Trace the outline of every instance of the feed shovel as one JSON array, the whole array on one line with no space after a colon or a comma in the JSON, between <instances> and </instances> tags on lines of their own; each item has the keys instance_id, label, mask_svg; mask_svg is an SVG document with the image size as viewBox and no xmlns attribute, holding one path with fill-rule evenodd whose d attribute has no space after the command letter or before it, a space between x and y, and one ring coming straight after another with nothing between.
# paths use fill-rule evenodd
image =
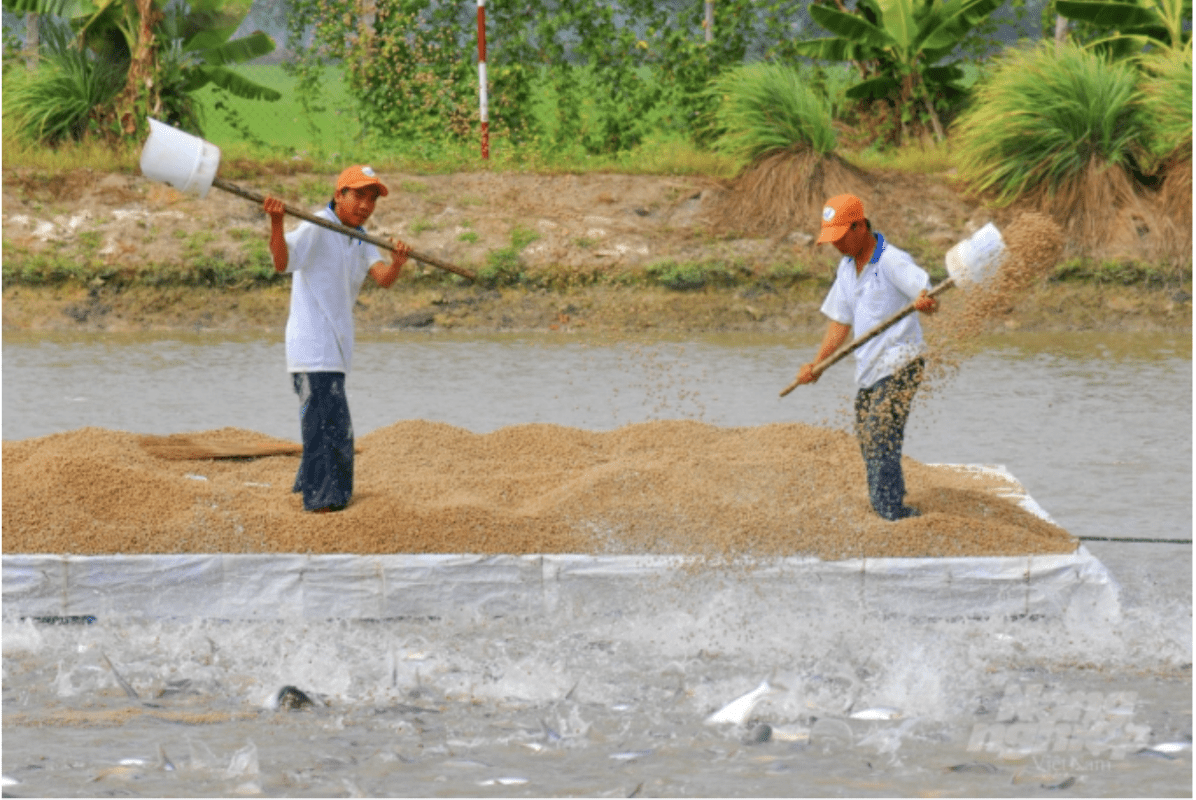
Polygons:
<instances>
[{"instance_id":1,"label":"feed shovel","mask_svg":"<svg viewBox=\"0 0 1196 800\"><path fill-rule=\"evenodd\" d=\"M260 206L265 200L265 196L223 180L216 175L220 160L220 149L211 143L154 119L149 118L150 134L143 148L140 160L141 171L149 178L170 184L183 193L194 193L204 198L212 186L254 202ZM391 242L356 229L335 223L291 206L284 205L284 212L320 226L392 251L396 248ZM460 275L476 282L476 274L469 270L425 254L410 251L408 256L422 263Z\"/></svg>"}]
</instances>

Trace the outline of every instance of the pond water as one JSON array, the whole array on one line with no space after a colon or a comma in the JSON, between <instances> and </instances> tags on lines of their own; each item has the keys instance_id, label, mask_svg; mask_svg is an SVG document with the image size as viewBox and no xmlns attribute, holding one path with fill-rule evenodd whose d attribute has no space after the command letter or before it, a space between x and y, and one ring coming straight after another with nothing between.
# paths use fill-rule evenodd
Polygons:
<instances>
[{"instance_id":1,"label":"pond water","mask_svg":"<svg viewBox=\"0 0 1196 800\"><path fill-rule=\"evenodd\" d=\"M1105 630L1078 629L1061 620L983 620L919 623L856 617L836 609L761 609L734 623L684 613L685 597L650 618L577 621L204 622L100 619L91 624L53 625L4 616L4 791L14 795L577 795L841 796L918 794L1032 796L1044 793L1162 796L1191 794L1192 561L1190 544L1092 541L1086 544L1122 585L1122 622ZM1017 334L996 338L915 402L905 453L921 462L1003 464L1058 523L1081 538L1192 538L1192 339L1184 335ZM777 396L818 344L809 337L726 336L678 340L528 335L379 334L359 341L348 392L357 436L404 419L436 420L481 433L533 421L601 431L651 419L692 418L724 427L792 421L846 428L853 387L850 365L834 366L818 384ZM93 426L154 434L241 426L297 441L298 415L278 336L162 335L6 335L3 344L3 438L20 439ZM1114 708L1170 752L1127 750L1124 725L1095 740L1073 753L1030 749L1016 758L968 749L970 738L1003 699L1041 690L1041 708L1082 695L1089 717ZM777 735L761 744L758 728L702 725L705 715L770 678L777 689L759 702L754 718L771 724ZM271 710L270 700L284 683L298 686L326 703L295 714ZM106 658L145 701L162 693L157 710L129 702ZM887 719L853 720L846 711L870 705L900 708Z\"/></svg>"}]
</instances>

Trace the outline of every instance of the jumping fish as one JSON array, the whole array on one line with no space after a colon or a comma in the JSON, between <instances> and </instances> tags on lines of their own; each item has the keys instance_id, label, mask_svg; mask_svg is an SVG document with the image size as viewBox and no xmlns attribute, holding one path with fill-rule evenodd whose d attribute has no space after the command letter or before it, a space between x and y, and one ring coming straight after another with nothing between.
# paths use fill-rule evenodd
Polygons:
<instances>
[{"instance_id":1,"label":"jumping fish","mask_svg":"<svg viewBox=\"0 0 1196 800\"><path fill-rule=\"evenodd\" d=\"M126 693L129 698L140 703L140 697L133 687L120 675L106 654L101 651L101 655L111 671L118 683Z\"/></svg>"},{"instance_id":2,"label":"jumping fish","mask_svg":"<svg viewBox=\"0 0 1196 800\"><path fill-rule=\"evenodd\" d=\"M111 671L116 680L129 698L143 706L150 708L162 708L159 704L149 702L142 700L134 688L122 677L106 654L101 651L101 655Z\"/></svg>"},{"instance_id":3,"label":"jumping fish","mask_svg":"<svg viewBox=\"0 0 1196 800\"><path fill-rule=\"evenodd\" d=\"M734 700L709 716L704 721L706 725L725 724L744 724L749 718L755 706L761 699L775 690L768 680L764 680L758 687Z\"/></svg>"},{"instance_id":4,"label":"jumping fish","mask_svg":"<svg viewBox=\"0 0 1196 800\"><path fill-rule=\"evenodd\" d=\"M850 713L849 718L858 720L877 721L887 721L902 719L902 712L898 709L890 707L873 707Z\"/></svg>"},{"instance_id":5,"label":"jumping fish","mask_svg":"<svg viewBox=\"0 0 1196 800\"><path fill-rule=\"evenodd\" d=\"M514 786L526 784L530 781L526 778L518 777L498 777L500 778L486 779L478 782L478 786L492 786L496 785L507 786Z\"/></svg>"}]
</instances>

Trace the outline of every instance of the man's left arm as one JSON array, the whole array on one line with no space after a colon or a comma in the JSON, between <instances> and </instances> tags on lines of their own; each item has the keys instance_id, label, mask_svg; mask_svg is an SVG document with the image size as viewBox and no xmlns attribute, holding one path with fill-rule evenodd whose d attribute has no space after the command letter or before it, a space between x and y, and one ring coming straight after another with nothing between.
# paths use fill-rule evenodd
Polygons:
<instances>
[{"instance_id":1,"label":"man's left arm","mask_svg":"<svg viewBox=\"0 0 1196 800\"><path fill-rule=\"evenodd\" d=\"M376 262L369 268L369 274L378 285L383 288L388 288L395 282L408 259L410 251L410 247L404 243L396 240L392 253L392 258L389 264L383 261Z\"/></svg>"}]
</instances>

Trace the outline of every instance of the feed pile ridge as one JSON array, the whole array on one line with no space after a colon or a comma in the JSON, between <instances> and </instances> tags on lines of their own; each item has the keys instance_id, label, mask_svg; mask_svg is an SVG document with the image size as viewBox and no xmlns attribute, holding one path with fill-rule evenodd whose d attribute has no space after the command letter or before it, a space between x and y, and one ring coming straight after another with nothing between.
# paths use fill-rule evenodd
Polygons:
<instances>
[{"instance_id":1,"label":"feed pile ridge","mask_svg":"<svg viewBox=\"0 0 1196 800\"><path fill-rule=\"evenodd\" d=\"M891 524L871 512L857 440L847 432L795 423L723 428L693 421L656 421L596 433L552 424L517 425L482 435L438 422L400 421L359 438L354 500L342 513L303 513L301 496L290 492L299 458L285 455L253 459L182 460L155 456L138 434L93 427L3 444L3 528L6 553L111 554L217 553L403 554L411 553L536 554L540 553L684 555L704 564L804 555L821 558L999 556L1074 552L1079 542L1063 529L1027 511L1001 493L1015 487L1000 475L904 461L909 503L921 509L922 516ZM190 442L224 446L233 441L265 445L281 441L252 431L227 428L188 434Z\"/></svg>"}]
</instances>

